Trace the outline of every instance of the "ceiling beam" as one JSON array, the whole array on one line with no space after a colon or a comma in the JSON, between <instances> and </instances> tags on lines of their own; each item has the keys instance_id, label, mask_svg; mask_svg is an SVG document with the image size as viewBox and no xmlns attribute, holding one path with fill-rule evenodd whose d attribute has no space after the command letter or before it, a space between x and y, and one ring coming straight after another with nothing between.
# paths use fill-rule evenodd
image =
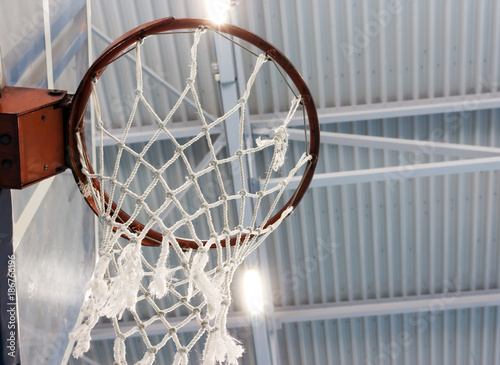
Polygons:
<instances>
[{"instance_id":1,"label":"ceiling beam","mask_svg":"<svg viewBox=\"0 0 500 365\"><path fill-rule=\"evenodd\" d=\"M413 313L432 313L452 310L490 307L500 305L500 290L490 291L461 292L458 283L445 283L445 292L439 294L380 299L358 300L334 303L279 307L274 307L274 316L277 328L286 323L296 323L314 321L320 321L340 319ZM92 341L115 339L115 333L111 323L100 323L92 330ZM232 312L228 314L227 328L243 328L249 325L248 313L240 312ZM164 335L169 331L160 320L146 327L149 335ZM178 332L196 332L199 328L199 323L194 319L178 330ZM136 321L120 322L120 331L125 332L137 326ZM184 317L168 319L173 327L183 321ZM137 331L132 337L140 335Z\"/></svg>"},{"instance_id":2,"label":"ceiling beam","mask_svg":"<svg viewBox=\"0 0 500 365\"><path fill-rule=\"evenodd\" d=\"M345 122L391 118L436 114L461 113L468 113L479 110L500 108L500 92L495 92L462 96L444 97L439 97L430 99L408 100L397 102L391 102L381 103L318 109L318 115L320 124L327 124ZM287 115L287 112L271 113L252 116L250 122L253 128L273 127L281 124ZM289 126L300 126L304 124L302 115L293 116Z\"/></svg>"},{"instance_id":3,"label":"ceiling beam","mask_svg":"<svg viewBox=\"0 0 500 365\"><path fill-rule=\"evenodd\" d=\"M500 156L500 148L450 143L443 143L430 140L418 140L381 137L369 135L350 134L329 132L321 132L321 143L346 146L369 148L407 152L414 152L426 154L453 156L464 158L474 158ZM300 141L304 141L304 131L299 129L288 129L289 140ZM269 128L255 128L252 133L264 135L274 136L274 130Z\"/></svg>"},{"instance_id":4,"label":"ceiling beam","mask_svg":"<svg viewBox=\"0 0 500 365\"><path fill-rule=\"evenodd\" d=\"M467 309L482 307L500 306L500 291L496 291L481 291L464 293L459 291L443 293L434 295L427 295L377 300L369 300L345 302L323 305L322 304L314 305L294 306L275 309L275 317L278 324L302 322L307 321L328 320L400 314L415 313L441 312L446 310Z\"/></svg>"},{"instance_id":5,"label":"ceiling beam","mask_svg":"<svg viewBox=\"0 0 500 365\"><path fill-rule=\"evenodd\" d=\"M98 341L115 339L116 335L112 323L98 323L91 332L92 341ZM242 312L233 312L228 315L227 328L241 328L248 327L250 323L247 314ZM168 329L163 322L159 320L147 326L147 330L148 336L160 336L168 333ZM181 327L177 329L176 333L191 332L195 332L200 329L200 325L195 318ZM134 321L127 321L125 322L119 322L120 329L123 334L135 327L137 327L137 323ZM185 320L185 317L173 317L171 318L166 318L170 325L177 328L178 325ZM140 332L136 332L129 337L136 337L141 336Z\"/></svg>"},{"instance_id":6,"label":"ceiling beam","mask_svg":"<svg viewBox=\"0 0 500 365\"><path fill-rule=\"evenodd\" d=\"M188 122L179 122L170 124L169 132L172 134L175 139L184 138L192 138L201 133L201 129L202 127L199 121L192 121ZM154 135L158 130L158 126L141 126L130 128L126 140L127 143L136 143L149 142ZM116 141L104 134L103 141L103 146L116 145ZM124 132L124 128L118 128L116 129L109 129L108 132L114 136L122 136ZM212 135L219 134L224 130L219 126L215 126L209 130ZM166 133L160 133L156 140L160 140L171 139ZM98 132L95 138L96 144L98 147L100 144L100 137Z\"/></svg>"},{"instance_id":7,"label":"ceiling beam","mask_svg":"<svg viewBox=\"0 0 500 365\"><path fill-rule=\"evenodd\" d=\"M315 174L310 187L320 187L362 183L381 181L393 181L395 182L406 179L436 176L475 172L500 170L500 157L488 157L486 158L480 158L464 160L419 164L412 164L397 166L346 171ZM296 189L302 177L296 176L291 179L285 189ZM282 178L274 178L269 180L268 189L275 187L282 181ZM262 179L259 183L263 184Z\"/></svg>"}]
</instances>

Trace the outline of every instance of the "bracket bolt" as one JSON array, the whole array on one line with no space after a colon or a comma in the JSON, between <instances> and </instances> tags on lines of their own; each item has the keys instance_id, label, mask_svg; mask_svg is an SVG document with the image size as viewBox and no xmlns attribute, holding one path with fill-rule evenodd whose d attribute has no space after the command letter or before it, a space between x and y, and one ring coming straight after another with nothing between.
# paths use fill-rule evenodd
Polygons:
<instances>
[{"instance_id":1,"label":"bracket bolt","mask_svg":"<svg viewBox=\"0 0 500 365\"><path fill-rule=\"evenodd\" d=\"M54 96L62 95L64 92L64 91L56 89L52 90L49 90L48 93L49 95Z\"/></svg>"},{"instance_id":2,"label":"bracket bolt","mask_svg":"<svg viewBox=\"0 0 500 365\"><path fill-rule=\"evenodd\" d=\"M6 134L4 134L0 136L0 143L4 145L6 145L10 144L12 139L10 135Z\"/></svg>"},{"instance_id":3,"label":"bracket bolt","mask_svg":"<svg viewBox=\"0 0 500 365\"><path fill-rule=\"evenodd\" d=\"M3 160L1 164L3 169L6 170L10 170L12 167L12 161L10 160Z\"/></svg>"}]
</instances>

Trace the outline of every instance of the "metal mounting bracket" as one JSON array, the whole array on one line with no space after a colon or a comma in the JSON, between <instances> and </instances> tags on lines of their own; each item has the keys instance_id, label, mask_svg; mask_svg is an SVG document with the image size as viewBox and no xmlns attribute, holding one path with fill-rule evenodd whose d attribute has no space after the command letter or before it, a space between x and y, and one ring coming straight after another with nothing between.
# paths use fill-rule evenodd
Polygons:
<instances>
[{"instance_id":1,"label":"metal mounting bracket","mask_svg":"<svg viewBox=\"0 0 500 365\"><path fill-rule=\"evenodd\" d=\"M66 91L59 90L26 88L5 86L0 99L0 188L15 189L21 189L55 175L65 170L65 118L68 96Z\"/></svg>"}]
</instances>

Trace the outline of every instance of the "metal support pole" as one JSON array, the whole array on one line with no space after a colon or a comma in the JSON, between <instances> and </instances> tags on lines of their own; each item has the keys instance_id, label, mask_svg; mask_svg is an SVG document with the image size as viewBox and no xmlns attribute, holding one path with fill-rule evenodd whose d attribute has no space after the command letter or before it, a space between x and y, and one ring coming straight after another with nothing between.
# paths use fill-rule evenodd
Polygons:
<instances>
[{"instance_id":1,"label":"metal support pole","mask_svg":"<svg viewBox=\"0 0 500 365\"><path fill-rule=\"evenodd\" d=\"M3 60L1 46L0 49L0 99L2 95L2 90L5 85L6 87L5 75L3 71Z\"/></svg>"},{"instance_id":2,"label":"metal support pole","mask_svg":"<svg viewBox=\"0 0 500 365\"><path fill-rule=\"evenodd\" d=\"M19 322L17 303L17 295L14 251L13 242L13 220L11 194L10 190L4 189L0 189L0 222L3 222L0 226L0 337L1 341L0 352L0 363L7 365L16 365L21 364L20 359Z\"/></svg>"}]
</instances>

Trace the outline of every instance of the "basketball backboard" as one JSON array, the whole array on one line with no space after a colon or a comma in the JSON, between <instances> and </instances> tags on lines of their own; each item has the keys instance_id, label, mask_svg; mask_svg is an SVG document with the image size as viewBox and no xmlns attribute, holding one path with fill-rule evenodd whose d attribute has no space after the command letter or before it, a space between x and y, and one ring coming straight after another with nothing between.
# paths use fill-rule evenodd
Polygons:
<instances>
[{"instance_id":1,"label":"basketball backboard","mask_svg":"<svg viewBox=\"0 0 500 365\"><path fill-rule=\"evenodd\" d=\"M72 174L69 170L57 176L22 190L0 190L0 268L2 272L0 290L0 311L1 329L0 364L61 364L67 361L65 355L68 344L68 334L75 324L85 293L85 285L92 273L95 252L94 223L92 213L87 207L74 181ZM89 63L86 0L29 1L21 0L14 2L1 2L0 42L3 80L5 85L26 87L59 88L74 93Z\"/></svg>"}]
</instances>

